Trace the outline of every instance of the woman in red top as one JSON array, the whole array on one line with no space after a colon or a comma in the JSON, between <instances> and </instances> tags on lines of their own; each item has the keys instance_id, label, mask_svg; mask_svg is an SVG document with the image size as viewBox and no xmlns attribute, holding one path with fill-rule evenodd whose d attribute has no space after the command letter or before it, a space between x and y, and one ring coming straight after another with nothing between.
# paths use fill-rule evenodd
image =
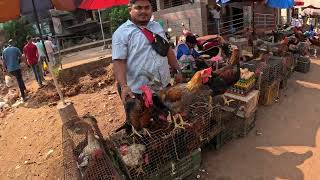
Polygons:
<instances>
[{"instance_id":1,"label":"woman in red top","mask_svg":"<svg viewBox=\"0 0 320 180\"><path fill-rule=\"evenodd\" d=\"M23 51L27 59L28 64L32 67L33 72L35 76L35 78L38 83L40 88L43 86L42 83L43 76L42 78L41 75L41 69L38 63L38 51L37 46L33 44L31 36L27 36L27 43L24 47Z\"/></svg>"}]
</instances>

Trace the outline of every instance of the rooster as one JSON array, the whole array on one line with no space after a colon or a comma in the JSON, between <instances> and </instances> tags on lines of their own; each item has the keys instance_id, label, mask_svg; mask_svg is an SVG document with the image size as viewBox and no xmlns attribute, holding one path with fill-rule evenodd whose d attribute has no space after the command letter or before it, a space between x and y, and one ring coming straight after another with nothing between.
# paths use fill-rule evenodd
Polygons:
<instances>
[{"instance_id":1,"label":"rooster","mask_svg":"<svg viewBox=\"0 0 320 180\"><path fill-rule=\"evenodd\" d=\"M266 41L260 40L262 39L257 40L255 45L256 45L257 48L254 49L259 50L257 54L257 52L254 53L254 58L256 58L261 59L264 54L264 52L273 52L274 55L284 56L284 55L287 51L288 46L289 42L289 41L288 37L285 37L284 39L279 42L275 43L271 43Z\"/></svg>"},{"instance_id":2,"label":"rooster","mask_svg":"<svg viewBox=\"0 0 320 180\"><path fill-rule=\"evenodd\" d=\"M173 122L175 128L180 128L184 129L184 125L188 124L186 123L185 123L183 119L188 115L186 109L188 105L192 104L192 100L197 94L197 93L203 86L208 80L211 75L212 68L208 68L203 70L202 70L195 73L189 82L175 85L175 86L168 87L163 89L156 93L155 97L158 97L160 102L166 107L169 109L169 115L167 116L169 121ZM181 120L179 122L179 124L177 120Z\"/></svg>"},{"instance_id":3,"label":"rooster","mask_svg":"<svg viewBox=\"0 0 320 180\"><path fill-rule=\"evenodd\" d=\"M144 174L143 165L144 163L148 163L148 159L146 155L144 157L144 154L146 150L146 146L141 144L137 144L135 143L131 145L124 144L120 146L120 152L123 162L128 166L130 171L134 169L136 170L137 174Z\"/></svg>"},{"instance_id":4,"label":"rooster","mask_svg":"<svg viewBox=\"0 0 320 180\"><path fill-rule=\"evenodd\" d=\"M159 101L157 97L154 97L152 91L145 85L140 87L140 90L143 92L142 95L136 95L136 98L132 98L128 99L125 103L126 120L123 126L122 126L115 131L118 132L123 129L126 129L126 134L136 135L142 137L138 131L142 130L144 134L151 135L147 129L152 125L153 120L161 119L161 118L165 121L168 114L168 109Z\"/></svg>"},{"instance_id":5,"label":"rooster","mask_svg":"<svg viewBox=\"0 0 320 180\"><path fill-rule=\"evenodd\" d=\"M212 71L212 74L208 81L205 85L209 86L213 93L213 96L224 94L229 87L234 85L240 78L240 67L239 56L239 52L238 48L234 47L232 51L232 53L231 57L227 63L228 65L223 68L216 71ZM223 96L223 98L225 102L227 105L229 101Z\"/></svg>"},{"instance_id":6,"label":"rooster","mask_svg":"<svg viewBox=\"0 0 320 180\"><path fill-rule=\"evenodd\" d=\"M293 29L293 30L296 38L301 42L307 41L306 40L306 36L303 34L304 33L296 28Z\"/></svg>"}]
</instances>

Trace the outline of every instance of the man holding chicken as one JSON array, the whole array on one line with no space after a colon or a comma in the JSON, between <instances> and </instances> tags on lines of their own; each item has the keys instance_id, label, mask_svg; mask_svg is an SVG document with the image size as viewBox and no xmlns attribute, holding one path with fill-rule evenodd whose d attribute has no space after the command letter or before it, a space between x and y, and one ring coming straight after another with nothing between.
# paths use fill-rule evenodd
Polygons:
<instances>
[{"instance_id":1,"label":"man holding chicken","mask_svg":"<svg viewBox=\"0 0 320 180\"><path fill-rule=\"evenodd\" d=\"M115 76L118 83L118 88L122 101L125 102L127 98L136 98L134 96L142 93L139 88L143 85L150 83L150 77L157 79L161 82L154 90L160 89L169 85L170 79L170 66L176 74L176 80L181 81L182 77L180 68L173 50L166 44L164 31L160 24L154 21L150 21L152 14L152 6L150 0L129 0L129 6L130 20L121 25L114 33L112 39L112 54ZM149 77L145 75L149 73Z\"/></svg>"}]
</instances>

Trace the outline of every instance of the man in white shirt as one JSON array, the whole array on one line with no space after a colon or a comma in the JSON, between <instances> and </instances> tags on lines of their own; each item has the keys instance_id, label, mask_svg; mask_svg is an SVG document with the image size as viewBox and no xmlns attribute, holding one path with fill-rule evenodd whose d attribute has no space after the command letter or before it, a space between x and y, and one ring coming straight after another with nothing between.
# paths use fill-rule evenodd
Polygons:
<instances>
[{"instance_id":1,"label":"man in white shirt","mask_svg":"<svg viewBox=\"0 0 320 180\"><path fill-rule=\"evenodd\" d=\"M219 34L220 34L220 16L221 6L217 4L212 10L210 10L211 15L212 15L214 22L214 33Z\"/></svg>"},{"instance_id":2,"label":"man in white shirt","mask_svg":"<svg viewBox=\"0 0 320 180\"><path fill-rule=\"evenodd\" d=\"M298 18L298 16L294 17L293 16L291 23L291 25L298 28L302 27L303 21L302 19Z\"/></svg>"},{"instance_id":3,"label":"man in white shirt","mask_svg":"<svg viewBox=\"0 0 320 180\"><path fill-rule=\"evenodd\" d=\"M53 43L52 44L52 40L51 37L48 37L45 41L45 43L44 41L45 46L49 59L49 60L52 65L56 65L56 61L54 55L54 49L55 47Z\"/></svg>"}]
</instances>

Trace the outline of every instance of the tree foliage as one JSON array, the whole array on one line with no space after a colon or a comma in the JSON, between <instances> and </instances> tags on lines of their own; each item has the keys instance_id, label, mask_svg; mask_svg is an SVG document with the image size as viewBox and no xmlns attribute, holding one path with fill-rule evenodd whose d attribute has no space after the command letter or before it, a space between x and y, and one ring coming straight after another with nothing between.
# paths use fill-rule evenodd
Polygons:
<instances>
[{"instance_id":1,"label":"tree foliage","mask_svg":"<svg viewBox=\"0 0 320 180\"><path fill-rule=\"evenodd\" d=\"M26 41L26 37L29 35L34 36L35 34L35 32L31 24L29 24L27 20L24 18L19 18L21 19L9 21L3 24L3 29L5 33L5 35L6 43L9 39L13 39L15 41L18 48L22 49Z\"/></svg>"},{"instance_id":2,"label":"tree foliage","mask_svg":"<svg viewBox=\"0 0 320 180\"><path fill-rule=\"evenodd\" d=\"M102 14L103 19L108 21L109 19L111 26L111 31L114 32L118 27L129 19L129 17L128 6L117 6L119 7L114 7L110 9L105 10Z\"/></svg>"}]
</instances>

